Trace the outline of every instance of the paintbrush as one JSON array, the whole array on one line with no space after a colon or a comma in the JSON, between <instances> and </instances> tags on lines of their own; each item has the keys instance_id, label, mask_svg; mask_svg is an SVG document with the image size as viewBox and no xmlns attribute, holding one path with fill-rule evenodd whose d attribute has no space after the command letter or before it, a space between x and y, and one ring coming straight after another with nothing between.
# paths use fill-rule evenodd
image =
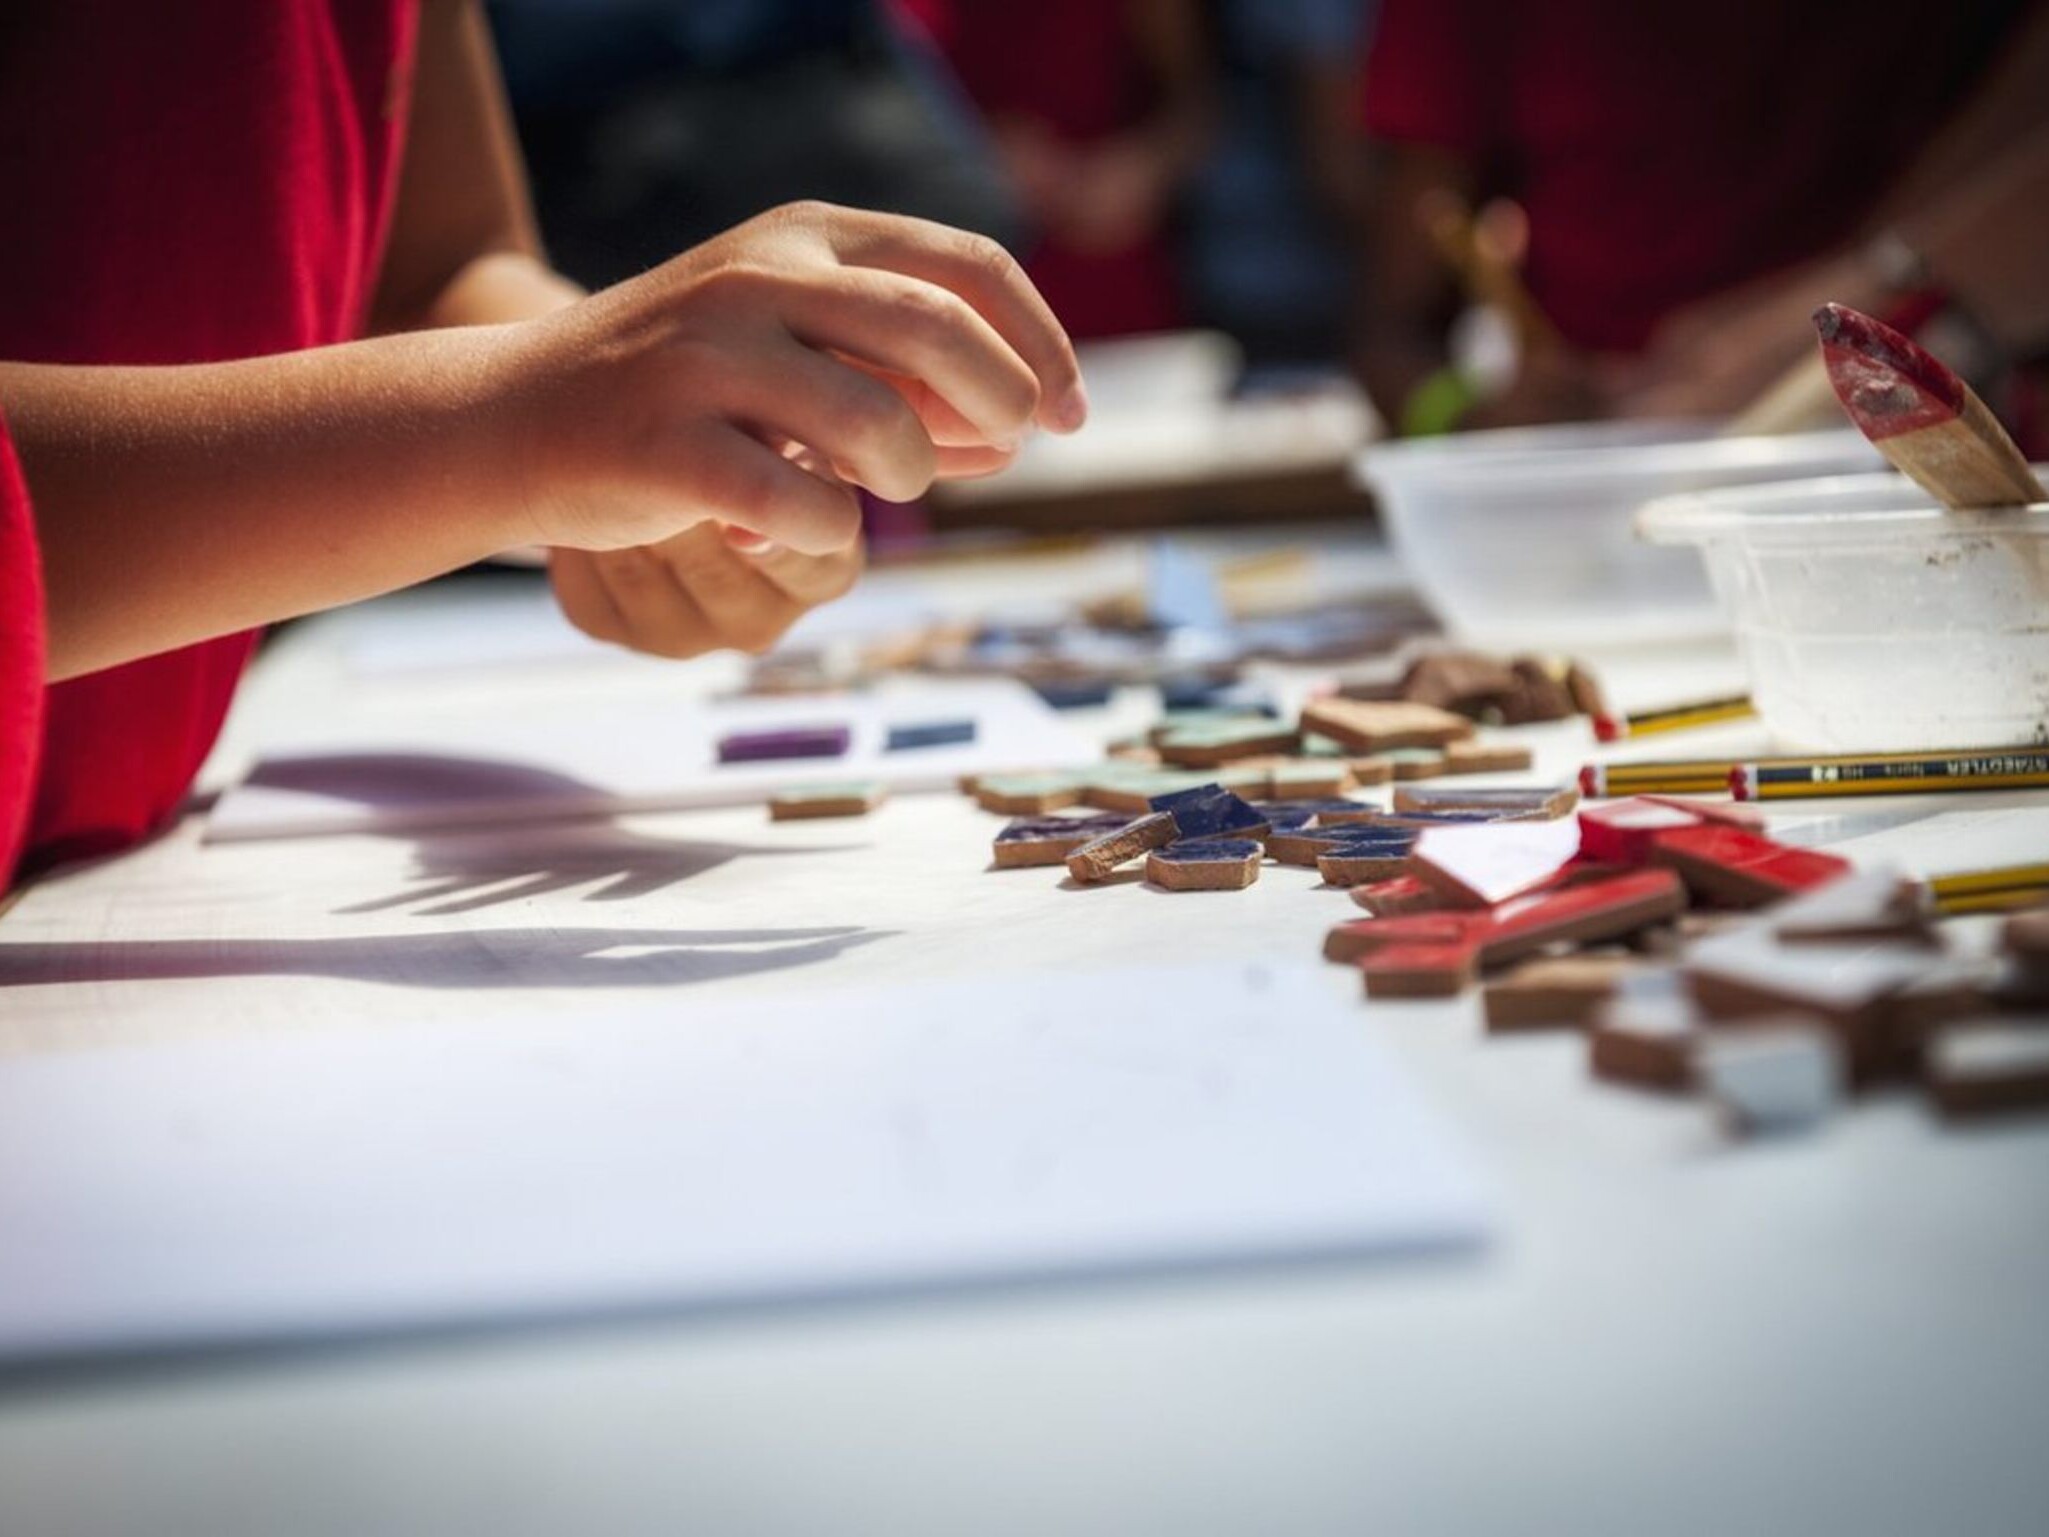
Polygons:
<instances>
[{"instance_id":1,"label":"paintbrush","mask_svg":"<svg viewBox=\"0 0 2049 1537\"><path fill-rule=\"evenodd\" d=\"M1982 401L1957 374L1909 338L1859 311L1831 302L1813 314L1828 377L1851 420L1892 463L1948 507L1957 510L2018 506L2049 501L2048 494L2009 435Z\"/></svg>"}]
</instances>

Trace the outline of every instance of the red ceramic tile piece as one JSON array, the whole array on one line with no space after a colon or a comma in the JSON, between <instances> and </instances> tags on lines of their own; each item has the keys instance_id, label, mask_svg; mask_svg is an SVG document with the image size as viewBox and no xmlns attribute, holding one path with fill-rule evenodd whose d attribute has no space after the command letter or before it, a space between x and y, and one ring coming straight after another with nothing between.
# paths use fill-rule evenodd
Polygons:
<instances>
[{"instance_id":1,"label":"red ceramic tile piece","mask_svg":"<svg viewBox=\"0 0 2049 1537\"><path fill-rule=\"evenodd\" d=\"M1696 895L1726 905L1747 907L1767 904L1847 875L1853 867L1842 858L1816 850L1791 847L1734 827L1712 823L1658 834L1653 855L1655 862L1677 871Z\"/></svg>"},{"instance_id":2,"label":"red ceramic tile piece","mask_svg":"<svg viewBox=\"0 0 2049 1537\"><path fill-rule=\"evenodd\" d=\"M1476 948L1466 943L1432 944L1408 943L1388 946L1368 956L1361 964L1366 993L1369 998L1415 998L1455 996L1474 980L1476 968Z\"/></svg>"},{"instance_id":3,"label":"red ceramic tile piece","mask_svg":"<svg viewBox=\"0 0 2049 1537\"><path fill-rule=\"evenodd\" d=\"M1614 864L1640 866L1650 862L1656 837L1664 833L1703 825L1703 819L1690 810L1641 798L1634 798L1580 810L1579 819L1582 855Z\"/></svg>"},{"instance_id":4,"label":"red ceramic tile piece","mask_svg":"<svg viewBox=\"0 0 2049 1537\"><path fill-rule=\"evenodd\" d=\"M1481 961L1488 966L1501 964L1558 943L1589 944L1620 938L1647 926L1674 918L1685 910L1685 891L1679 879L1668 870L1647 869L1563 886L1513 899L1482 915Z\"/></svg>"}]
</instances>

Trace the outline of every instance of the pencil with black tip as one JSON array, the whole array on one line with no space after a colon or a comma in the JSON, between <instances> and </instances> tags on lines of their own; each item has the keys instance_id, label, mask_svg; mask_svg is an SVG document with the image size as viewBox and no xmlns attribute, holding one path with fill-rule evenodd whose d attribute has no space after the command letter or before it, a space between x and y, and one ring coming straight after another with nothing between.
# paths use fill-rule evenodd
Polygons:
<instances>
[{"instance_id":1,"label":"pencil with black tip","mask_svg":"<svg viewBox=\"0 0 2049 1537\"><path fill-rule=\"evenodd\" d=\"M1613 713L1596 715L1593 720L1595 736L1600 742L1613 742L1635 737L1754 718L1757 712L1749 695L1731 695L1630 714Z\"/></svg>"},{"instance_id":2,"label":"pencil with black tip","mask_svg":"<svg viewBox=\"0 0 2049 1537\"><path fill-rule=\"evenodd\" d=\"M1946 793L2049 787L2049 747L2002 749L1954 749L1929 752L1769 760L1733 766L1727 785L1737 800L1758 800L1914 793Z\"/></svg>"}]
</instances>

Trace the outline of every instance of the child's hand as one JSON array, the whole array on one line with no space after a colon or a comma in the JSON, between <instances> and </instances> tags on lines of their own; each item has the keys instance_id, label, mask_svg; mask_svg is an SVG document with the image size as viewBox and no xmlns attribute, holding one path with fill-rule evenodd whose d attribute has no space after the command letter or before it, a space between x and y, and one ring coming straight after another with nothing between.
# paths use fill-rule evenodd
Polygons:
<instances>
[{"instance_id":1,"label":"child's hand","mask_svg":"<svg viewBox=\"0 0 2049 1537\"><path fill-rule=\"evenodd\" d=\"M612 598L660 564L715 584L730 577L763 598L768 585L803 607L819 581L792 564L800 555L826 558L832 584L847 574L860 523L853 485L899 502L920 496L937 476L986 473L1004 462L1033 425L1072 432L1087 415L1077 364L1064 331L1012 259L991 241L927 222L800 203L768 213L648 273L547 318L506 330L504 446L533 542L594 552L649 548L611 561L560 561L556 581L579 624L598 613L598 569ZM675 544L688 529L712 521L752 532L780 547L779 554L730 558L710 533ZM675 638L703 633L698 621L676 612L648 632ZM776 563L789 581L771 582L765 566Z\"/></svg>"},{"instance_id":2,"label":"child's hand","mask_svg":"<svg viewBox=\"0 0 2049 1537\"><path fill-rule=\"evenodd\" d=\"M703 521L660 543L601 552L559 548L550 553L550 574L560 606L574 625L595 638L661 656L685 658L722 648L764 653L809 609L843 595L852 585L864 564L860 540L827 555L804 555L735 528Z\"/></svg>"}]
</instances>

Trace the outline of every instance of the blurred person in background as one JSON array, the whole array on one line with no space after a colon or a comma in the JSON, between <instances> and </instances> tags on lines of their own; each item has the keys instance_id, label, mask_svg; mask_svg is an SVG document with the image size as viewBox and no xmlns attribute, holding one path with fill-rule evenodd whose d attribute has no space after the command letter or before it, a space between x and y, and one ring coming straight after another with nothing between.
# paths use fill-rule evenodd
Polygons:
<instances>
[{"instance_id":1,"label":"blurred person in background","mask_svg":"<svg viewBox=\"0 0 2049 1537\"><path fill-rule=\"evenodd\" d=\"M1215 32L1218 108L1214 147L1189 184L1182 264L1192 320L1231 333L1253 364L1342 364L1346 348L1341 319L1351 302L1351 261L1363 208L1363 179L1358 173L1354 112L1358 59L1375 8L1371 0L1218 0L1211 8Z\"/></svg>"},{"instance_id":2,"label":"blurred person in background","mask_svg":"<svg viewBox=\"0 0 2049 1537\"><path fill-rule=\"evenodd\" d=\"M1361 273L1360 374L1385 413L1412 428L1501 425L1654 410L1714 414L1742 406L1813 342L1805 317L1822 297L1879 310L1926 280L1916 257L1887 220L1970 171L2049 116L2049 5L2042 0L1965 0L1939 7L1899 0L1785 5L1776 0L1726 0L1715 6L1651 7L1620 0L1384 0L1364 79L1363 120L1376 159L1370 233ZM1425 222L1437 206L1479 206L1494 197L1513 198L1527 221L1522 274L1554 344L1525 348L1513 378L1490 399L1461 398L1448 344L1460 294Z\"/></svg>"},{"instance_id":3,"label":"blurred person in background","mask_svg":"<svg viewBox=\"0 0 2049 1537\"><path fill-rule=\"evenodd\" d=\"M969 97L983 113L1031 226L1026 238L1026 270L1077 339L1166 330L1186 323L1169 230L1178 194L1206 151L1212 119L1212 75L1202 23L1195 0L1043 0L1022 6L1003 0L900 0L953 67Z\"/></svg>"},{"instance_id":4,"label":"blurred person in background","mask_svg":"<svg viewBox=\"0 0 2049 1537\"><path fill-rule=\"evenodd\" d=\"M558 267L587 287L620 281L773 206L810 198L927 218L1017 244L1021 217L978 119L922 39L881 0L488 0L539 218Z\"/></svg>"}]
</instances>

